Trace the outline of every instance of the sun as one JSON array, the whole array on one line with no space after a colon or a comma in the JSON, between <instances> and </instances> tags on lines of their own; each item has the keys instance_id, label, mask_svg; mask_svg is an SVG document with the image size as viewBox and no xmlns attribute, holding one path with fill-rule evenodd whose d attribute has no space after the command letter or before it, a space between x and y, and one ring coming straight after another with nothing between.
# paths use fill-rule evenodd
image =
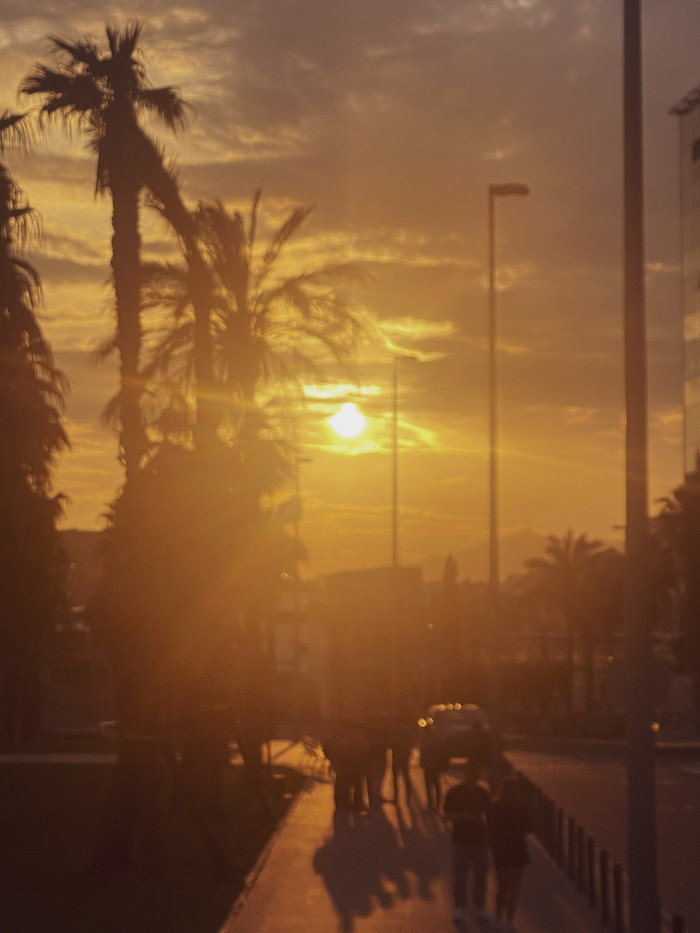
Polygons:
<instances>
[{"instance_id":1,"label":"sun","mask_svg":"<svg viewBox=\"0 0 700 933\"><path fill-rule=\"evenodd\" d=\"M353 438L359 435L364 429L366 425L366 419L359 411L354 403L344 403L336 414L327 419L334 431L341 436L347 438Z\"/></svg>"}]
</instances>

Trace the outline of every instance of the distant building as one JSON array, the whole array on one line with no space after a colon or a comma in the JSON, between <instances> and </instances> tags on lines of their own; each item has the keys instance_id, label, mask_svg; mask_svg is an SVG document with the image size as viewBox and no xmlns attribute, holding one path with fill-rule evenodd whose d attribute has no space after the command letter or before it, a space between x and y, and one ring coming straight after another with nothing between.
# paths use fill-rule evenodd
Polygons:
<instances>
[{"instance_id":1,"label":"distant building","mask_svg":"<svg viewBox=\"0 0 700 933\"><path fill-rule=\"evenodd\" d=\"M322 609L327 625L329 654L329 704L332 715L359 717L420 710L424 702L426 623L425 600L420 568L400 567L341 572L327 576L324 581Z\"/></svg>"},{"instance_id":2,"label":"distant building","mask_svg":"<svg viewBox=\"0 0 700 933\"><path fill-rule=\"evenodd\" d=\"M670 110L679 117L680 133L680 179L683 323L684 347L684 413L685 417L684 468L686 475L700 470L700 84Z\"/></svg>"}]
</instances>

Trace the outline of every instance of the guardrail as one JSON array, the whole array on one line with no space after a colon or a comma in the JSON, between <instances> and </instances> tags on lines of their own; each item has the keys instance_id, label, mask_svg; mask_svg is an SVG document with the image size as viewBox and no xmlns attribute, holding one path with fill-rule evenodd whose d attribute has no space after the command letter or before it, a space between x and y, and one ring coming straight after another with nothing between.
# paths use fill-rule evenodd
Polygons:
<instances>
[{"instance_id":1,"label":"guardrail","mask_svg":"<svg viewBox=\"0 0 700 933\"><path fill-rule=\"evenodd\" d=\"M531 814L536 835L545 849L569 880L587 900L591 908L598 912L602 923L616 933L630 933L629 914L628 878L621 864L611 862L609 852L598 844L573 817L569 816L536 784L521 772L516 771L524 800ZM662 912L660 933L688 933L684 918Z\"/></svg>"}]
</instances>

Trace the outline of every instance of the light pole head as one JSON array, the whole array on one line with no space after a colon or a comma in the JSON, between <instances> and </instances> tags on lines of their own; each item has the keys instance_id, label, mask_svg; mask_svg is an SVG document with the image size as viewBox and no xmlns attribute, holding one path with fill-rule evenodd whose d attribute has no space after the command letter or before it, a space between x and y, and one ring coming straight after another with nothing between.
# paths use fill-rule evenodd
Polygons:
<instances>
[{"instance_id":1,"label":"light pole head","mask_svg":"<svg viewBox=\"0 0 700 933\"><path fill-rule=\"evenodd\" d=\"M530 192L530 188L526 184L520 183L502 183L498 184L493 184L489 185L489 193L491 197L527 196Z\"/></svg>"}]
</instances>

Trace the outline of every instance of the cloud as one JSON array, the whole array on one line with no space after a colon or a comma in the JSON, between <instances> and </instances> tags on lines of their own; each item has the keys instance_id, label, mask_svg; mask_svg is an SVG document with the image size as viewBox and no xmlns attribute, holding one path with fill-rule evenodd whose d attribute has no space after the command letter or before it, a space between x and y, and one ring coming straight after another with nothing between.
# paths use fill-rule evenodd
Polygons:
<instances>
[{"instance_id":1,"label":"cloud","mask_svg":"<svg viewBox=\"0 0 700 933\"><path fill-rule=\"evenodd\" d=\"M61 258L44 253L33 257L33 261L37 268L45 285L60 284L103 283L109 275L109 263L104 259L100 262L91 261L85 262L67 258Z\"/></svg>"},{"instance_id":2,"label":"cloud","mask_svg":"<svg viewBox=\"0 0 700 933\"><path fill-rule=\"evenodd\" d=\"M547 498L566 501L566 473L593 475L599 463L617 465L623 414L621 241L620 14L616 5L596 0L357 0L353 3L203 0L175 3L153 0L142 39L154 84L177 84L194 107L188 131L175 138L149 123L167 153L177 155L184 194L189 204L207 196L244 210L257 186L265 188L262 234L298 203L318 205L287 256L296 268L340 259L363 263L374 277L369 286L346 293L353 308L375 321L384 339L364 348L358 393L384 430L391 393L391 354L414 356L400 363L401 417L406 458L435 456L428 475L435 486L454 488L455 475L481 490L488 404L487 188L494 181L524 181L532 188L529 198L498 201L497 218L499 396L506 462L528 450L542 460L521 475L520 510L527 499L544 527L557 508ZM46 289L46 328L72 380L71 417L87 433L116 384L114 363L102 371L89 368L85 352L113 328L109 279L110 204L93 200L95 164L78 134L66 139L58 126L40 140L32 157L13 157L12 168L43 217L47 240L35 253ZM672 445L680 441L681 361L678 289L677 129L666 109L696 82L700 8L683 0L649 0L645 8L645 128L650 412L655 476L673 483ZM15 0L6 0L0 32L0 82L11 105L20 79L35 60L48 61L47 34L75 36L89 30L102 42L104 22L142 14L138 3L104 4L66 0L34 10ZM308 390L312 423L355 379L323 360L317 386ZM615 512L620 492L608 475L581 495L581 516ZM71 475L94 507L95 493L83 485L90 458L113 469L114 439L98 434ZM144 219L145 255L172 255L172 243L160 222ZM329 510L341 505L361 472L358 457L340 474L347 487L327 501ZM387 433L373 438L366 458L386 459ZM483 505L483 488L470 505L473 524ZM518 490L513 491L507 508L518 509ZM557 463L557 452L564 441L570 452ZM307 424L304 437L323 445Z\"/></svg>"}]
</instances>

